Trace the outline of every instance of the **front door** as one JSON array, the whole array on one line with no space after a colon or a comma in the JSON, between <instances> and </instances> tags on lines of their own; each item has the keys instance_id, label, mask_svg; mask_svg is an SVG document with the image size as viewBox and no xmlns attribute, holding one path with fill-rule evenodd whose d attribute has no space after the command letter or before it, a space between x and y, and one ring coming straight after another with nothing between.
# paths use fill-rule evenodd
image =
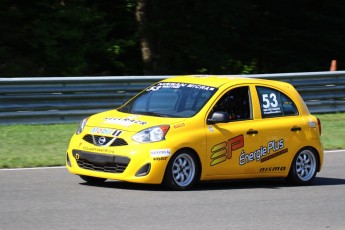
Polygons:
<instances>
[{"instance_id":1,"label":"front door","mask_svg":"<svg viewBox=\"0 0 345 230\"><path fill-rule=\"evenodd\" d=\"M252 105L249 86L242 86L230 89L222 95L215 105L211 113L218 111L226 112L231 120L227 123L208 124L206 132L207 134L207 175L209 176L223 178L231 178L231 175L236 175L252 173L255 172L251 164L246 164L248 162L257 160L255 154L260 148L260 140L253 116Z\"/></svg>"}]
</instances>

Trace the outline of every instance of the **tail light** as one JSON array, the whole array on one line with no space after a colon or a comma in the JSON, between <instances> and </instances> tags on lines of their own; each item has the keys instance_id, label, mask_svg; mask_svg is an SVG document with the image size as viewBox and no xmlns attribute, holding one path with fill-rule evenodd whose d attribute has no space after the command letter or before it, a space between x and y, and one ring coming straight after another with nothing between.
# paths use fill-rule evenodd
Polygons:
<instances>
[{"instance_id":1,"label":"tail light","mask_svg":"<svg viewBox=\"0 0 345 230\"><path fill-rule=\"evenodd\" d=\"M318 125L319 131L320 136L321 134L321 122L319 118L317 118Z\"/></svg>"}]
</instances>

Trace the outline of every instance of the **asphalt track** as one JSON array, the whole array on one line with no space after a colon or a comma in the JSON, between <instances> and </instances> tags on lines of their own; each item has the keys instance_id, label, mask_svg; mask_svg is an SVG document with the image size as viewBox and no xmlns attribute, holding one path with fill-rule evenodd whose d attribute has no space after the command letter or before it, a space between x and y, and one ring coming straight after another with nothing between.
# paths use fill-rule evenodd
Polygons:
<instances>
[{"instance_id":1,"label":"asphalt track","mask_svg":"<svg viewBox=\"0 0 345 230\"><path fill-rule=\"evenodd\" d=\"M314 229L345 229L345 151L333 151L325 153L325 162L322 172L318 174L314 185L301 187L288 185L284 180L264 180L234 181L198 184L192 191L177 192L164 190L161 186L131 184L122 182L111 181L100 187L87 185L76 176L69 174L64 167L12 170L0 170L0 229L48 230L59 229L142 229L210 229L214 230L225 229Z\"/></svg>"}]
</instances>

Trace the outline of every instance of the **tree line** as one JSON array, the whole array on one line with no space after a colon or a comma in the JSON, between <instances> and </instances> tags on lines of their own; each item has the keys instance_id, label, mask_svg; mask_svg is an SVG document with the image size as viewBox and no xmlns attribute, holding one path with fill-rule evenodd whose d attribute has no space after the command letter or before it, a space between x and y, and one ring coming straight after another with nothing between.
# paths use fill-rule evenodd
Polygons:
<instances>
[{"instance_id":1,"label":"tree line","mask_svg":"<svg viewBox=\"0 0 345 230\"><path fill-rule=\"evenodd\" d=\"M251 0L216 0L212 1L194 0L176 0L172 1L156 0L104 0L100 1L88 0L57 0L53 1L37 0L32 1L20 0L0 0L1 33L0 40L0 77L37 76L51 76L154 75L209 74L239 74L328 71L332 59L337 59L339 70L345 50L345 1L335 0L267 0L263 1Z\"/></svg>"}]
</instances>

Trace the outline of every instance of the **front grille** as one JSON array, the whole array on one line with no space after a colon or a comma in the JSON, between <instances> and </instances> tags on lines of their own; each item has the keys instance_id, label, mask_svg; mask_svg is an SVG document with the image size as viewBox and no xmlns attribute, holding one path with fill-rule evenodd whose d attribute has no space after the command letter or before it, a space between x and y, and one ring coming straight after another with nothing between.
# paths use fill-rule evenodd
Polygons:
<instances>
[{"instance_id":1,"label":"front grille","mask_svg":"<svg viewBox=\"0 0 345 230\"><path fill-rule=\"evenodd\" d=\"M123 173L127 167L130 161L130 159L126 157L109 155L92 153L83 151L75 150L73 150L72 153L77 162L78 166L85 169L96 171L106 172L113 173Z\"/></svg>"},{"instance_id":2,"label":"front grille","mask_svg":"<svg viewBox=\"0 0 345 230\"><path fill-rule=\"evenodd\" d=\"M128 145L128 144L124 139L120 138L116 138L115 141L109 146L121 146Z\"/></svg>"},{"instance_id":3,"label":"front grille","mask_svg":"<svg viewBox=\"0 0 345 230\"><path fill-rule=\"evenodd\" d=\"M128 145L128 144L125 140L121 138L111 137L102 136L94 135L93 135L88 134L84 136L83 139L84 140L87 142L97 146L104 146L110 143L110 146L121 146ZM100 140L102 137L103 139L103 141L101 143Z\"/></svg>"}]
</instances>

